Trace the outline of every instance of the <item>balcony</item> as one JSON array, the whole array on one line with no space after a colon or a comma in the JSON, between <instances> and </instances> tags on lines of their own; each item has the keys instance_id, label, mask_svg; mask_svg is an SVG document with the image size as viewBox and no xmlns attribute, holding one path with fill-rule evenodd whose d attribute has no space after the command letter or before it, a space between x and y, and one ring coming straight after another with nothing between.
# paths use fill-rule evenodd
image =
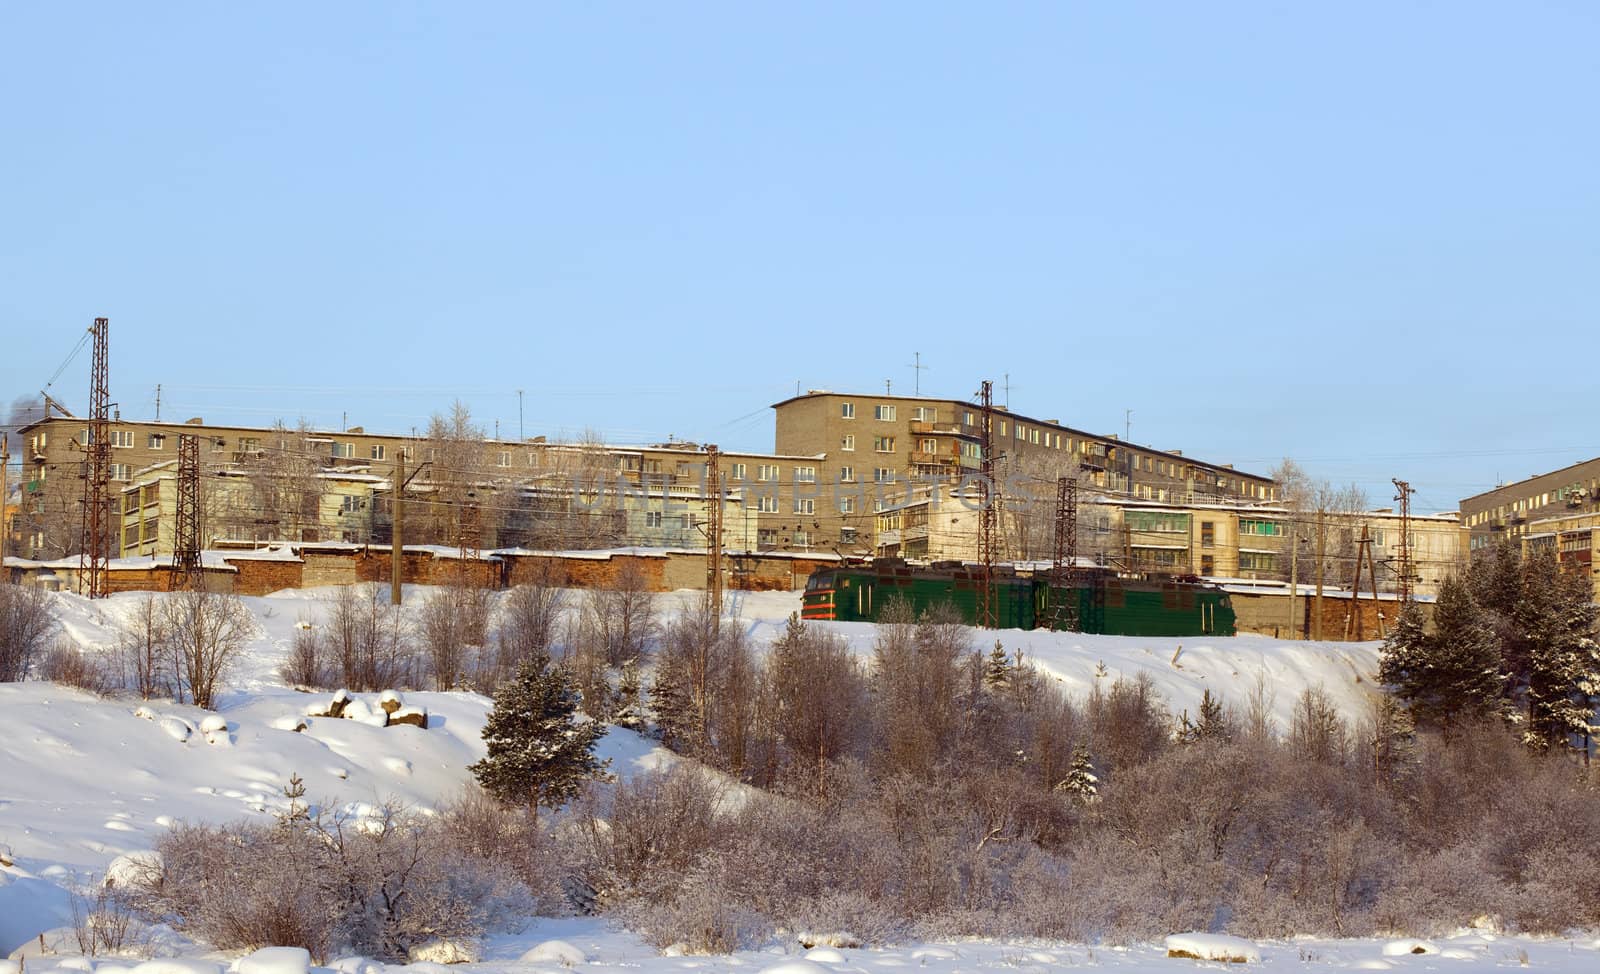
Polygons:
<instances>
[{"instance_id":1,"label":"balcony","mask_svg":"<svg viewBox=\"0 0 1600 974\"><path fill-rule=\"evenodd\" d=\"M922 421L911 421L910 426L911 435L925 434L948 435L971 435L965 434L959 425Z\"/></svg>"},{"instance_id":2,"label":"balcony","mask_svg":"<svg viewBox=\"0 0 1600 974\"><path fill-rule=\"evenodd\" d=\"M957 457L952 455L914 450L911 454L911 463L919 465L953 465L957 463Z\"/></svg>"}]
</instances>

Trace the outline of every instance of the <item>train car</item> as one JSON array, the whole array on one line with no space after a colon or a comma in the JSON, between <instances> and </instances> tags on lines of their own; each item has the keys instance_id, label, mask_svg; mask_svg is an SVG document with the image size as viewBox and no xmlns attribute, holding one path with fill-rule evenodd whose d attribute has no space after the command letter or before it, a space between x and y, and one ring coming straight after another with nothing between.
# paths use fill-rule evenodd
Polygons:
<instances>
[{"instance_id":1,"label":"train car","mask_svg":"<svg viewBox=\"0 0 1600 974\"><path fill-rule=\"evenodd\" d=\"M1020 573L1009 567L995 570L994 589L997 628L1072 628L1085 633L1158 636L1234 635L1237 620L1226 592L1191 577L1125 577L1108 569L1080 571L1073 587L1054 584L1049 575ZM976 624L982 571L975 565L954 563L914 566L896 559L881 559L875 562L820 570L810 575L803 599L802 617L809 620L844 621L876 621L886 604L897 599L905 601L916 615L938 606L952 606L968 624Z\"/></svg>"}]
</instances>

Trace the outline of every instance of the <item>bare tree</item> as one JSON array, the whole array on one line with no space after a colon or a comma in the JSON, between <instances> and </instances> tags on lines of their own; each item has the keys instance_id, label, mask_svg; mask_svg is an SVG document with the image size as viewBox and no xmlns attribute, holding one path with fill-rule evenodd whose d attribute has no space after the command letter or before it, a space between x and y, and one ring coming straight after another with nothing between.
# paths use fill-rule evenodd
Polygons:
<instances>
[{"instance_id":1,"label":"bare tree","mask_svg":"<svg viewBox=\"0 0 1600 974\"><path fill-rule=\"evenodd\" d=\"M622 565L613 582L585 591L581 604L578 638L585 646L593 648L608 666L620 666L627 661L641 659L657 632L655 596L649 589L646 577L635 561L631 559Z\"/></svg>"},{"instance_id":2,"label":"bare tree","mask_svg":"<svg viewBox=\"0 0 1600 974\"><path fill-rule=\"evenodd\" d=\"M391 605L386 588L369 583L355 586L339 586L329 598L325 634L327 649L337 660L344 685L349 689L368 692L411 685L414 674L409 632L398 606Z\"/></svg>"},{"instance_id":3,"label":"bare tree","mask_svg":"<svg viewBox=\"0 0 1600 974\"><path fill-rule=\"evenodd\" d=\"M8 582L0 582L0 682L20 681L26 678L32 665L43 651L56 627L52 612L54 597L50 592L39 587L18 585Z\"/></svg>"},{"instance_id":4,"label":"bare tree","mask_svg":"<svg viewBox=\"0 0 1600 974\"><path fill-rule=\"evenodd\" d=\"M568 599L568 593L559 586L561 570L549 562L537 567L528 581L513 588L505 595L498 630L500 677L505 678L523 662L539 658L548 658Z\"/></svg>"},{"instance_id":5,"label":"bare tree","mask_svg":"<svg viewBox=\"0 0 1600 974\"><path fill-rule=\"evenodd\" d=\"M423 602L418 623L419 635L434 678L436 689L447 690L458 685L481 652L486 640L487 619L490 605L487 590L480 587L452 585L437 589Z\"/></svg>"},{"instance_id":6,"label":"bare tree","mask_svg":"<svg viewBox=\"0 0 1600 974\"><path fill-rule=\"evenodd\" d=\"M415 524L427 540L440 544L460 544L464 533L474 530L472 519L476 517L478 537L467 539L477 546L483 538L492 537L496 527L485 514L482 493L487 495L487 474L484 461L485 435L483 428L475 423L467 406L456 399L447 415L435 414L431 417L423 448L423 461L430 463L426 477L434 493L426 515L408 523Z\"/></svg>"},{"instance_id":7,"label":"bare tree","mask_svg":"<svg viewBox=\"0 0 1600 974\"><path fill-rule=\"evenodd\" d=\"M160 599L154 594L146 593L135 602L133 610L120 624L117 639L117 650L121 665L123 685L139 694L144 699L165 695L171 691L167 675L170 669L169 658L171 648L166 611Z\"/></svg>"},{"instance_id":8,"label":"bare tree","mask_svg":"<svg viewBox=\"0 0 1600 974\"><path fill-rule=\"evenodd\" d=\"M176 694L181 701L185 693L199 707L211 709L222 680L255 630L255 625L242 601L233 595L193 589L170 596L163 607L177 677Z\"/></svg>"}]
</instances>

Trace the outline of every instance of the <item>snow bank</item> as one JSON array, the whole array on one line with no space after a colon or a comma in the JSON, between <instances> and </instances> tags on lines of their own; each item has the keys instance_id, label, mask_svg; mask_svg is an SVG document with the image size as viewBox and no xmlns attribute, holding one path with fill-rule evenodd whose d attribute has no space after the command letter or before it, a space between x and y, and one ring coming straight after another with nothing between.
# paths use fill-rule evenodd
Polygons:
<instances>
[{"instance_id":1,"label":"snow bank","mask_svg":"<svg viewBox=\"0 0 1600 974\"><path fill-rule=\"evenodd\" d=\"M554 963L570 967L585 963L587 958L583 951L565 940L547 940L531 948L519 958L519 963Z\"/></svg>"},{"instance_id":2,"label":"snow bank","mask_svg":"<svg viewBox=\"0 0 1600 974\"><path fill-rule=\"evenodd\" d=\"M830 974L829 969L813 961L805 959L794 959L761 969L760 974Z\"/></svg>"},{"instance_id":3,"label":"snow bank","mask_svg":"<svg viewBox=\"0 0 1600 974\"><path fill-rule=\"evenodd\" d=\"M239 974L308 974L311 962L310 954L306 949L297 947L265 947L238 959L232 967Z\"/></svg>"},{"instance_id":4,"label":"snow bank","mask_svg":"<svg viewBox=\"0 0 1600 974\"><path fill-rule=\"evenodd\" d=\"M222 974L222 966L213 962L189 958L164 958L143 962L133 968L132 974Z\"/></svg>"},{"instance_id":5,"label":"snow bank","mask_svg":"<svg viewBox=\"0 0 1600 974\"><path fill-rule=\"evenodd\" d=\"M1165 938L1167 956L1236 963L1259 962L1261 958L1259 950L1255 944L1241 938L1215 934L1188 933L1171 935Z\"/></svg>"},{"instance_id":6,"label":"snow bank","mask_svg":"<svg viewBox=\"0 0 1600 974\"><path fill-rule=\"evenodd\" d=\"M1382 950L1383 956L1403 956L1417 954L1439 954L1439 947L1430 941L1414 939L1397 939L1384 944Z\"/></svg>"},{"instance_id":7,"label":"snow bank","mask_svg":"<svg viewBox=\"0 0 1600 974\"><path fill-rule=\"evenodd\" d=\"M449 965L467 963L475 963L481 960L481 949L475 942L460 940L440 939L428 942L411 948L408 952L408 958L412 963L425 962Z\"/></svg>"},{"instance_id":8,"label":"snow bank","mask_svg":"<svg viewBox=\"0 0 1600 974\"><path fill-rule=\"evenodd\" d=\"M132 851L115 857L107 867L103 882L107 887L127 887L140 885L145 878L160 872L163 867L163 859L158 851L145 849Z\"/></svg>"}]
</instances>

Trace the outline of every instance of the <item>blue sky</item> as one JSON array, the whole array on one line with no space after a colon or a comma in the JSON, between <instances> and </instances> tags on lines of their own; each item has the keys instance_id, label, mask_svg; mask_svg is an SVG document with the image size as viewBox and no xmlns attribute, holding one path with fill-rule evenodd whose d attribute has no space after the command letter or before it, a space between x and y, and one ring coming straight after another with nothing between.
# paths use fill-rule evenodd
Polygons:
<instances>
[{"instance_id":1,"label":"blue sky","mask_svg":"<svg viewBox=\"0 0 1600 974\"><path fill-rule=\"evenodd\" d=\"M459 396L485 426L515 436L521 388L525 434L574 435L589 427L618 443L679 437L770 450L772 403L802 388L911 391L919 351L922 391L964 399L986 378L1009 382L1012 408L1098 432L1120 432L1131 408L1133 440L1263 472L1283 456L1388 503L1390 476L1410 479L1428 511L1506 480L1598 455L1591 364L1600 348L1595 296L1600 247L1599 7L1589 3L1171 3L1001 4L197 4L8 5L1 9L0 398L39 390L98 313L111 317L111 393L126 416L161 416L268 424L278 418L406 432ZM87 354L51 390L75 408L86 404Z\"/></svg>"}]
</instances>

